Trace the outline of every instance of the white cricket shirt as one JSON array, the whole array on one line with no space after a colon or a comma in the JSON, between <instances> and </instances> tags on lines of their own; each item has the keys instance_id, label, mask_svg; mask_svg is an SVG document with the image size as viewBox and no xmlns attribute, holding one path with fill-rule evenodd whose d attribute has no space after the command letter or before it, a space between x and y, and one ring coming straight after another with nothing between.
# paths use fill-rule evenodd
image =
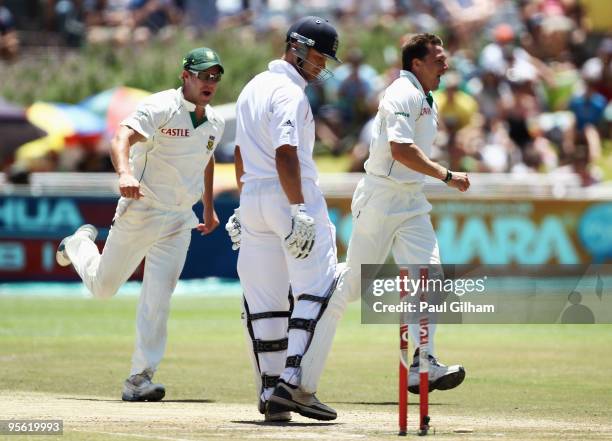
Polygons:
<instances>
[{"instance_id":1,"label":"white cricket shirt","mask_svg":"<svg viewBox=\"0 0 612 441\"><path fill-rule=\"evenodd\" d=\"M181 88L156 93L145 99L138 107L136 111L120 124L130 127L145 137L146 141L134 144L130 150L130 166L135 177L140 181L141 189L145 200L169 209L187 210L200 200L203 192L203 172L215 149L223 133L225 123L222 117L216 113L210 105L205 106L205 114L207 119L196 128L189 113L195 111L195 104L185 100Z\"/></svg>"},{"instance_id":2,"label":"white cricket shirt","mask_svg":"<svg viewBox=\"0 0 612 441\"><path fill-rule=\"evenodd\" d=\"M236 116L236 143L240 148L244 171L241 181L244 183L258 179L278 178L275 160L276 149L284 145L296 146L301 170L301 177L317 181L318 176L312 155L315 137L314 117L304 90L308 82L285 60L274 60L267 65L269 70L257 75L244 87L237 101Z\"/></svg>"},{"instance_id":3,"label":"white cricket shirt","mask_svg":"<svg viewBox=\"0 0 612 441\"><path fill-rule=\"evenodd\" d=\"M386 90L381 100L373 126L372 140L369 151L369 158L365 164L365 169L368 174L388 178L398 183L423 183L425 175L412 170L392 158L390 142L415 144L424 152L426 156L430 157L433 143L437 133L437 108L433 101L429 104L423 89L416 77L411 72L402 70L399 78L392 83Z\"/></svg>"}]
</instances>

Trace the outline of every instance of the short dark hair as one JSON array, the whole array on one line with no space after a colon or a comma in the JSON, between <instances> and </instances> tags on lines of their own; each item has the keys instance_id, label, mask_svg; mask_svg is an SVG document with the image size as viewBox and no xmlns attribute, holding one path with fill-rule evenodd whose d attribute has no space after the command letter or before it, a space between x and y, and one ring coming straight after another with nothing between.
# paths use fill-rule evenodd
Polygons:
<instances>
[{"instance_id":1,"label":"short dark hair","mask_svg":"<svg viewBox=\"0 0 612 441\"><path fill-rule=\"evenodd\" d=\"M428 33L423 33L421 34L417 34L411 37L402 47L402 69L410 72L412 65L412 61L415 59L424 59L429 52L429 45L442 46L443 44L442 40L436 35Z\"/></svg>"}]
</instances>

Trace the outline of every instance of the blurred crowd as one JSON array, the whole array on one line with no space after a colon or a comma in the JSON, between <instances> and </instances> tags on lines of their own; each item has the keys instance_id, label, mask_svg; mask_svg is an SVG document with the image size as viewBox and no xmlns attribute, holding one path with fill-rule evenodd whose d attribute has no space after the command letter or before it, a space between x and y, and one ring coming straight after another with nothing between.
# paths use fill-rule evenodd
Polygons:
<instances>
[{"instance_id":1,"label":"blurred crowd","mask_svg":"<svg viewBox=\"0 0 612 441\"><path fill-rule=\"evenodd\" d=\"M294 18L307 13L331 17L345 34L403 29L412 32L433 32L442 36L450 59L450 68L434 98L440 110L437 158L447 163L453 170L510 173L578 173L586 186L603 179L595 164L612 145L612 0L312 0L308 1L266 0L0 0L0 57L7 59L17 57L19 44L16 28L28 29L28 14L38 11L37 22L56 35L62 45L78 47L88 43L109 42L123 45L146 42L155 35L161 38L180 27L197 33L237 26L249 27L256 34L285 29ZM341 40L344 63L334 67L334 77L325 83L308 87L308 94L317 123L318 150L336 155L350 155L350 171L360 171L367 156L373 121L381 91L400 74L399 48L409 34L384 50L385 70L375 69L354 37Z\"/></svg>"}]
</instances>

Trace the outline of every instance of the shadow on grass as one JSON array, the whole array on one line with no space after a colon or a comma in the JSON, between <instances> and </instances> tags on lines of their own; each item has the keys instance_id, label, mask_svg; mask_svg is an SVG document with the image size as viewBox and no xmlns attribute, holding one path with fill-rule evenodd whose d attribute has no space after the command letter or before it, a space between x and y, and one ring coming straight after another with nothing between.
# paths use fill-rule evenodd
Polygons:
<instances>
[{"instance_id":1,"label":"shadow on grass","mask_svg":"<svg viewBox=\"0 0 612 441\"><path fill-rule=\"evenodd\" d=\"M250 425L262 426L285 427L313 427L334 426L338 426L344 423L316 422L309 423L303 422L269 422L258 420L233 420L232 423Z\"/></svg>"},{"instance_id":2,"label":"shadow on grass","mask_svg":"<svg viewBox=\"0 0 612 441\"><path fill-rule=\"evenodd\" d=\"M164 403L201 403L206 404L215 403L215 400L201 399L178 399L176 400L162 400L157 402ZM87 398L63 397L58 398L65 400L84 401L109 402L125 402L120 399L109 399ZM140 401L140 403L144 403L146 401Z\"/></svg>"},{"instance_id":3,"label":"shadow on grass","mask_svg":"<svg viewBox=\"0 0 612 441\"><path fill-rule=\"evenodd\" d=\"M202 403L207 404L216 402L215 400L205 399L189 399L165 400L164 398L163 402L174 403Z\"/></svg>"},{"instance_id":4,"label":"shadow on grass","mask_svg":"<svg viewBox=\"0 0 612 441\"><path fill-rule=\"evenodd\" d=\"M342 404L363 405L394 406L398 406L398 402L392 401L367 402L363 401L330 401L329 404ZM408 405L411 406L419 406L418 398L412 399L414 400L409 400ZM430 401L429 406L445 406L452 405L449 403L431 403Z\"/></svg>"}]
</instances>

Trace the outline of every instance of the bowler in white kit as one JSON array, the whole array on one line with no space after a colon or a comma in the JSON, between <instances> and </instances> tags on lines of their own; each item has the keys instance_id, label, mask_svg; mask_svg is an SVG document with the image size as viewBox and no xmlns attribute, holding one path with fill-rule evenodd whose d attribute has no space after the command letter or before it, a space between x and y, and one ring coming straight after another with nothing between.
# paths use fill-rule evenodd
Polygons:
<instances>
[{"instance_id":1,"label":"bowler in white kit","mask_svg":"<svg viewBox=\"0 0 612 441\"><path fill-rule=\"evenodd\" d=\"M214 151L223 133L225 122L209 105L224 71L218 54L210 48L196 48L183 58L181 75L182 87L157 93L144 100L133 114L123 121L112 142L112 161L119 178L120 198L109 234L101 255L94 241L98 232L93 225L85 225L61 242L56 255L57 263L65 267L72 264L94 297L106 298L114 296L120 287L132 275L144 257L145 263L143 282L137 312L137 331L130 375L124 383L122 399L126 401L159 401L165 396L165 387L151 382L165 351L170 300L184 265L193 227L208 235L219 223L213 204ZM191 208L201 199L204 206L203 223L199 223Z\"/></svg>"},{"instance_id":2,"label":"bowler in white kit","mask_svg":"<svg viewBox=\"0 0 612 441\"><path fill-rule=\"evenodd\" d=\"M431 92L438 88L441 76L448 68L446 57L440 38L432 34L416 34L402 48L402 69L399 77L386 89L380 102L373 126L373 135L365 168L366 174L358 184L353 196L351 208L353 220L353 229L347 253L346 268L336 298L347 301L360 299L361 264L383 264L391 251L397 265L409 265L411 277L419 278L419 266L428 265L438 269L441 263L438 242L428 214L432 207L422 191L426 174L464 193L471 186L467 174L451 171L430 159L432 147L437 133L438 113ZM447 390L458 386L465 378L465 369L459 365L445 366L434 357L434 344L435 324L429 323L429 389ZM417 348L410 368L408 387L411 392L419 393L419 353ZM419 324L409 326L414 345L419 346ZM341 315L347 303L337 305L336 315ZM330 323L329 333L335 333L334 323Z\"/></svg>"}]
</instances>

